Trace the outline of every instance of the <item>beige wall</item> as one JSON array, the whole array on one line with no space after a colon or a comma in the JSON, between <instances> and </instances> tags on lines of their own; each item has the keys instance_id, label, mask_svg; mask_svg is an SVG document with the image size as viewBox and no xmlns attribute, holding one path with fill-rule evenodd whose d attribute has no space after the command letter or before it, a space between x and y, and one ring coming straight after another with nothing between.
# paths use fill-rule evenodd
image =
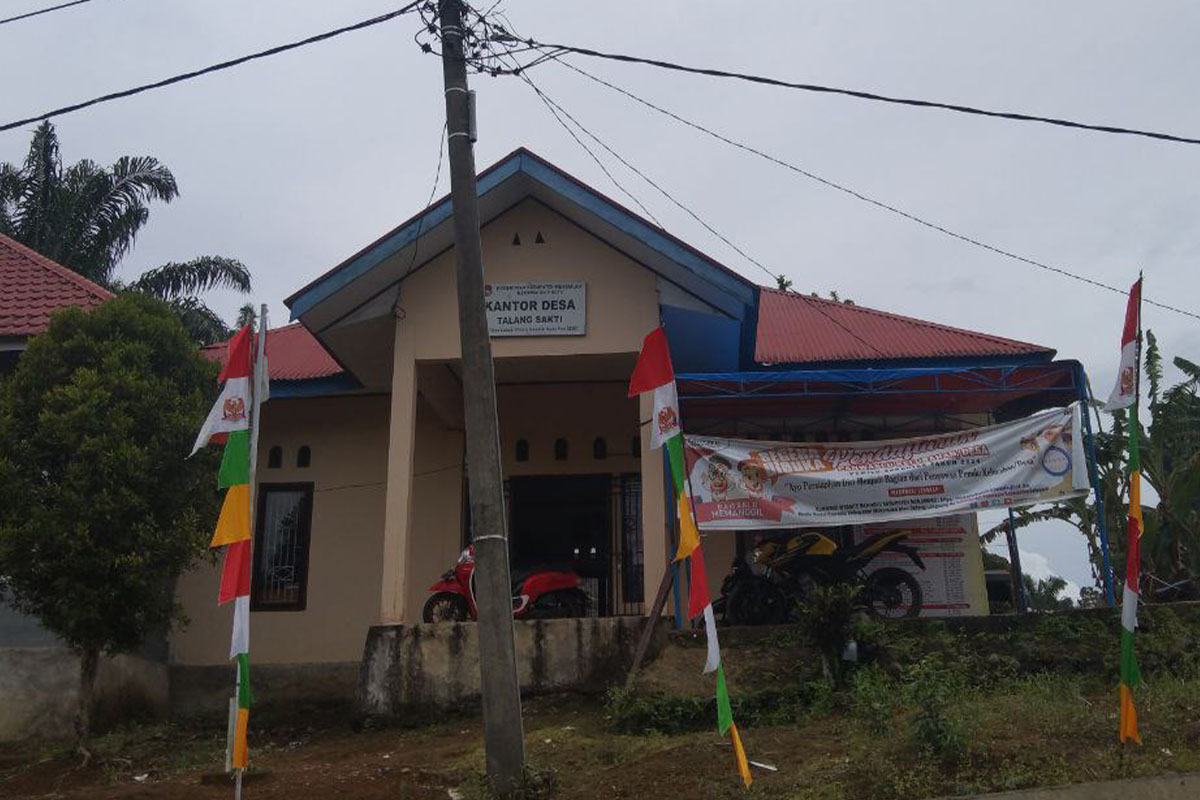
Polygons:
<instances>
[{"instance_id":1,"label":"beige wall","mask_svg":"<svg viewBox=\"0 0 1200 800\"><path fill-rule=\"evenodd\" d=\"M659 321L657 278L653 273L539 203L527 200L488 224L481 233L487 282L581 281L587 283L587 333L583 336L499 338L491 340L499 378L498 398L504 475L615 473L642 470L642 462L631 453L632 438L638 434L637 401L625 397L625 379L645 336ZM449 249L402 283L395 336L386 521L381 554L385 565L379 615L383 621L418 621L430 584L455 562L462 539L462 432L447 425L447 414L427 405L416 377L422 364L458 361L459 343L454 251ZM651 487L643 515L659 513L658 522L643 529L662 532L661 507ZM592 458L592 442L597 435L607 438L611 457L600 463ZM530 462L516 463L514 456L516 439L525 437L531 444ZM569 460L553 461L553 441L560 436L569 440ZM535 384L503 384L506 368L511 366ZM627 356L627 364L597 357L615 354ZM661 569L646 581L656 589ZM428 400L444 404L444 391ZM658 463L649 472L660 483ZM647 547L662 548L662 539ZM539 232L546 243L535 244ZM518 234L523 245L511 244Z\"/></svg>"},{"instance_id":2,"label":"beige wall","mask_svg":"<svg viewBox=\"0 0 1200 800\"><path fill-rule=\"evenodd\" d=\"M481 232L486 281L490 283L580 281L587 283L587 332L585 336L530 337L507 337L492 339L493 357L556 355L567 356L594 353L638 353L643 337L659 322L657 283L655 274L536 201L526 200L485 226ZM416 360L456 360L460 356L454 252L452 248L425 265L401 284L399 303L405 316L400 325L414 341ZM545 244L534 244L537 232L542 233ZM512 240L519 234L522 244L514 247Z\"/></svg>"},{"instance_id":3,"label":"beige wall","mask_svg":"<svg viewBox=\"0 0 1200 800\"><path fill-rule=\"evenodd\" d=\"M640 452L634 455L631 448L638 434L637 399L626 398L628 384L624 382L501 385L498 389L498 400L504 476L585 474L641 472ZM568 458L564 461L554 460L554 441L562 437L568 442ZM593 441L602 436L607 442L608 458L601 460L593 458ZM524 438L530 445L529 461L515 461L516 441Z\"/></svg>"},{"instance_id":4,"label":"beige wall","mask_svg":"<svg viewBox=\"0 0 1200 800\"><path fill-rule=\"evenodd\" d=\"M461 550L464 476L463 465L464 441L462 432L446 429L422 400L417 407L415 465L413 481L412 545L409 550L405 592L406 598L404 622L419 622L424 603L429 594L428 587L436 581L442 573L454 565Z\"/></svg>"},{"instance_id":5,"label":"beige wall","mask_svg":"<svg viewBox=\"0 0 1200 800\"><path fill-rule=\"evenodd\" d=\"M264 407L259 460L259 483L313 482L314 496L306 610L251 613L251 654L256 663L290 663L354 661L360 660L368 626L378 621L381 576L381 549L387 452L388 398L384 396L270 400ZM176 593L192 623L170 635L171 662L186 665L227 664L233 605L215 606L221 566L205 564L182 577ZM295 468L296 451L302 444L311 447L312 461L308 469ZM275 445L283 448L283 468L267 469L267 452Z\"/></svg>"}]
</instances>

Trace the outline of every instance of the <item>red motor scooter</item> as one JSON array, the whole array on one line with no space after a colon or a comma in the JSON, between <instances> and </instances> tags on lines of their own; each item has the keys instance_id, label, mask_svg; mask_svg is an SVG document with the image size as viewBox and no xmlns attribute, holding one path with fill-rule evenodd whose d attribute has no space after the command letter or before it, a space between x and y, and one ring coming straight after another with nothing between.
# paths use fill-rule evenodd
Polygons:
<instances>
[{"instance_id":1,"label":"red motor scooter","mask_svg":"<svg viewBox=\"0 0 1200 800\"><path fill-rule=\"evenodd\" d=\"M581 587L580 577L574 570L565 567L544 566L513 571L512 605L514 618L532 619L582 617L587 615L588 599ZM455 567L442 575L440 580L430 587L432 595L425 604L422 617L425 623L477 620L474 584L475 559L473 546L469 546L460 555Z\"/></svg>"}]
</instances>

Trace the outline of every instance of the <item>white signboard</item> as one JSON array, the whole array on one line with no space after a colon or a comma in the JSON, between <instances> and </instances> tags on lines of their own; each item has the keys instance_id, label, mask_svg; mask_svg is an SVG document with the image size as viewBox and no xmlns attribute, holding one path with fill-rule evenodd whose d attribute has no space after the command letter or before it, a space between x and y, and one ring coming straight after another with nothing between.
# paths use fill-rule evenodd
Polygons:
<instances>
[{"instance_id":1,"label":"white signboard","mask_svg":"<svg viewBox=\"0 0 1200 800\"><path fill-rule=\"evenodd\" d=\"M917 567L906 554L883 550L867 566L868 573L884 567L898 567L913 575L921 586L923 600L920 616L976 616L988 614L987 593L975 513L923 519L854 526L854 540L856 544L876 536L902 530L909 533L903 544L917 548L925 567L924 571Z\"/></svg>"},{"instance_id":2,"label":"white signboard","mask_svg":"<svg viewBox=\"0 0 1200 800\"><path fill-rule=\"evenodd\" d=\"M1047 410L1013 422L950 433L906 439L843 443L797 443L726 439L685 434L685 455L697 523L702 530L788 528L810 525L870 523L936 516L984 508L1017 507L1086 495L1088 483L1080 424L1079 403Z\"/></svg>"},{"instance_id":3,"label":"white signboard","mask_svg":"<svg viewBox=\"0 0 1200 800\"><path fill-rule=\"evenodd\" d=\"M586 284L582 282L558 283L485 284L485 301L489 332L492 337L586 335Z\"/></svg>"}]
</instances>

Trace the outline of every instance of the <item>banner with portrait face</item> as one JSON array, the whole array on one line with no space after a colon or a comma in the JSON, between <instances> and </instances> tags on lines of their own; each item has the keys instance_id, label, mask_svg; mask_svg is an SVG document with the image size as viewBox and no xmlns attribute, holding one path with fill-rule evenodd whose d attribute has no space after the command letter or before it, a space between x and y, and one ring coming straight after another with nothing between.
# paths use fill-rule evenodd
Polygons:
<instances>
[{"instance_id":1,"label":"banner with portrait face","mask_svg":"<svg viewBox=\"0 0 1200 800\"><path fill-rule=\"evenodd\" d=\"M1089 485L1082 438L1079 402L1003 424L913 438L882 441L814 443L774 442L685 435L685 455L698 526L702 530L738 530L869 523L930 517L988 508L1018 507L1087 495Z\"/></svg>"}]
</instances>

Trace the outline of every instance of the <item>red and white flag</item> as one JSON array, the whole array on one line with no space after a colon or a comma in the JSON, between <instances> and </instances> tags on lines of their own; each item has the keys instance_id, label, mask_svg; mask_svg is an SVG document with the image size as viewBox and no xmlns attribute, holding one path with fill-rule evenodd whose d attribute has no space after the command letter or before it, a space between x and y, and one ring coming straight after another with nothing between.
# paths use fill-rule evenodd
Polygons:
<instances>
[{"instance_id":1,"label":"red and white flag","mask_svg":"<svg viewBox=\"0 0 1200 800\"><path fill-rule=\"evenodd\" d=\"M252 370L251 348L254 334L252 326L246 325L228 342L228 359L217 380L225 382L222 391L199 432L190 457L213 438L233 431L250 429L251 398L250 385Z\"/></svg>"},{"instance_id":2,"label":"red and white flag","mask_svg":"<svg viewBox=\"0 0 1200 800\"><path fill-rule=\"evenodd\" d=\"M654 412L650 421L651 437L651 448L658 449L668 440L681 433L679 409L674 374L665 331L660 326L645 337L642 349L632 375L628 395L634 397L644 392L654 391Z\"/></svg>"},{"instance_id":3,"label":"red and white flag","mask_svg":"<svg viewBox=\"0 0 1200 800\"><path fill-rule=\"evenodd\" d=\"M1130 290L1121 342L1121 355L1116 384L1104 408L1107 412L1130 407L1135 403L1138 366L1137 345L1142 279L1139 277Z\"/></svg>"}]
</instances>

